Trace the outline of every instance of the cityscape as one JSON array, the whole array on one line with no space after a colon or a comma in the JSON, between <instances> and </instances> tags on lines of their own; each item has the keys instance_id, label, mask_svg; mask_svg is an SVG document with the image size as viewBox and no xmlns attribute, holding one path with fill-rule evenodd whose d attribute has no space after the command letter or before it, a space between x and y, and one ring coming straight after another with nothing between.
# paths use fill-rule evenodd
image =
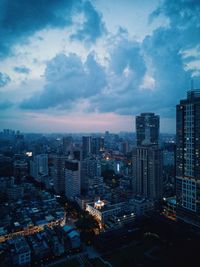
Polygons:
<instances>
[{"instance_id":1,"label":"cityscape","mask_svg":"<svg viewBox=\"0 0 200 267\"><path fill-rule=\"evenodd\" d=\"M0 5L0 35L2 40L0 44L0 247L0 267L169 267L199 267L200 223L200 28L200 2L195 0L154 0L150 1L128 0L74 0L15 1L5 0Z\"/></svg>"}]
</instances>

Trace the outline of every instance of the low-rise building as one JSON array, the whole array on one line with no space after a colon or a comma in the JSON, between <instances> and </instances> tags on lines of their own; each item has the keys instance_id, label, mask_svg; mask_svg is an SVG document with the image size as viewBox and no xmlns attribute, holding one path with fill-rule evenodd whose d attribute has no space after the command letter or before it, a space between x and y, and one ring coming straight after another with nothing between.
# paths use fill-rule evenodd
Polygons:
<instances>
[{"instance_id":1,"label":"low-rise building","mask_svg":"<svg viewBox=\"0 0 200 267\"><path fill-rule=\"evenodd\" d=\"M13 259L13 265L16 266L26 266L30 264L31 262L31 251L29 246L25 238L23 237L18 237L13 241L14 243L14 249L12 257Z\"/></svg>"},{"instance_id":2,"label":"low-rise building","mask_svg":"<svg viewBox=\"0 0 200 267\"><path fill-rule=\"evenodd\" d=\"M134 216L134 214L127 202L122 202L114 204L111 204L107 201L103 201L99 199L95 202L90 203L86 204L86 210L93 216L94 216L101 226L105 225L110 219L114 220L114 223L112 224L116 224L121 218L121 222L125 223L128 222L126 219L130 220L129 215L133 216L130 218L134 219L133 214ZM123 217L123 221L122 219Z\"/></svg>"},{"instance_id":3,"label":"low-rise building","mask_svg":"<svg viewBox=\"0 0 200 267\"><path fill-rule=\"evenodd\" d=\"M130 205L131 205L134 212L138 217L146 215L150 213L154 210L154 202L152 200L145 198L141 197L137 196L139 197L134 197L134 198L130 200Z\"/></svg>"}]
</instances>

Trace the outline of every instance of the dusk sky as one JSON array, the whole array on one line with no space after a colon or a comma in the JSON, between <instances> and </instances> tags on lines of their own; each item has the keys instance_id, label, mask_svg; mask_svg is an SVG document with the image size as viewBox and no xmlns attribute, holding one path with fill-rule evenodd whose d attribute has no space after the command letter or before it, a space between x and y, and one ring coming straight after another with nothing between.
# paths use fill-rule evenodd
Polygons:
<instances>
[{"instance_id":1,"label":"dusk sky","mask_svg":"<svg viewBox=\"0 0 200 267\"><path fill-rule=\"evenodd\" d=\"M108 130L112 132L127 131L135 131L134 117L142 112L154 112L161 116L161 132L175 132L175 107L179 100L186 97L186 93L190 86L191 76L194 80L194 86L200 88L200 0L89 0L0 0L0 130L5 128L18 129L23 132L96 132Z\"/></svg>"}]
</instances>

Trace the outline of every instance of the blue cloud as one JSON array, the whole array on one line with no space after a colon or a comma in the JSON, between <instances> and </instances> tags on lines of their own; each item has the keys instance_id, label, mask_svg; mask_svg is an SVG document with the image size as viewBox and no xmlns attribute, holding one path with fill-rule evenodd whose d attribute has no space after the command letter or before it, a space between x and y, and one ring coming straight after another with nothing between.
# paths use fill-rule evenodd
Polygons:
<instances>
[{"instance_id":1,"label":"blue cloud","mask_svg":"<svg viewBox=\"0 0 200 267\"><path fill-rule=\"evenodd\" d=\"M15 68L14 66L14 71L18 73L27 74L31 73L30 72L30 69L25 66L16 66Z\"/></svg>"},{"instance_id":2,"label":"blue cloud","mask_svg":"<svg viewBox=\"0 0 200 267\"><path fill-rule=\"evenodd\" d=\"M0 101L0 110L4 110L9 108L13 106L13 103L11 101L7 100L3 101Z\"/></svg>"},{"instance_id":3,"label":"blue cloud","mask_svg":"<svg viewBox=\"0 0 200 267\"><path fill-rule=\"evenodd\" d=\"M86 21L80 30L78 29L76 36L81 36L82 41L86 38L91 41L95 40L102 34L102 25L101 18L90 2L86 2L82 0L61 0L57 1L53 0L42 0L44 1L36 0L5 0L0 2L0 58L3 58L12 53L12 48L15 44L27 42L29 37L38 31L47 28L64 27L68 25L72 25L72 16L80 12L85 14Z\"/></svg>"},{"instance_id":4,"label":"blue cloud","mask_svg":"<svg viewBox=\"0 0 200 267\"><path fill-rule=\"evenodd\" d=\"M94 95L106 85L106 77L103 69L97 62L94 57L94 54L89 54L84 64L76 54L70 54L67 56L63 54L59 54L50 61L48 63L45 71L46 85L40 93L34 94L31 98L24 100L21 104L21 108L26 109L45 109L51 107L61 107L67 109L71 109L74 102L79 99L83 98L87 98Z\"/></svg>"},{"instance_id":5,"label":"blue cloud","mask_svg":"<svg viewBox=\"0 0 200 267\"><path fill-rule=\"evenodd\" d=\"M95 59L95 55L91 53L83 64L77 55L72 54L68 56L61 54L52 59L47 65L45 76L47 83L41 92L22 102L21 107L25 109L43 109L51 107L58 107L72 109L77 100L86 99L91 103L86 111L112 112L129 115L136 114L140 112L151 111L158 113L164 117L173 117L175 114L175 106L181 98L184 98L189 86L190 79L193 74L193 70L186 68L186 64L198 58L194 56L183 57L183 52L191 48L196 48L198 54L199 52L198 48L200 43L200 26L199 21L200 13L200 8L196 1L191 1L194 5L190 4L190 1L183 0L181 1L163 1L159 8L152 14L152 18L160 14L165 15L169 20L169 24L165 27L160 27L155 30L140 43L130 39L126 30L120 28L116 36L109 36L112 43L108 49L109 58L107 62L107 68L102 67ZM87 33L93 36L93 27L89 28L92 24L88 14L87 19L84 25L86 32L82 29L75 35L71 37L83 41L89 41ZM153 88L149 87L148 83L144 83L145 77L149 75L152 77L154 82ZM97 18L97 24L102 27L100 16L93 15ZM97 33L103 33L103 31L97 29ZM87 1L84 5L89 5ZM88 12L91 8L87 8Z\"/></svg>"},{"instance_id":6,"label":"blue cloud","mask_svg":"<svg viewBox=\"0 0 200 267\"><path fill-rule=\"evenodd\" d=\"M0 87L2 87L8 84L11 80L9 76L5 73L0 72Z\"/></svg>"},{"instance_id":7,"label":"blue cloud","mask_svg":"<svg viewBox=\"0 0 200 267\"><path fill-rule=\"evenodd\" d=\"M81 27L75 34L71 35L71 39L74 40L85 41L90 43L91 42L95 42L100 36L106 32L105 26L103 22L102 23L102 18L101 16L96 10L92 4L88 1L84 2L81 8L84 12L85 16L85 21Z\"/></svg>"},{"instance_id":8,"label":"blue cloud","mask_svg":"<svg viewBox=\"0 0 200 267\"><path fill-rule=\"evenodd\" d=\"M151 15L151 19L153 19L158 16L162 15L166 16L169 20L169 27L172 29L177 29L179 33L182 46L182 48L186 49L199 45L200 37L200 26L199 22L200 14L200 4L199 0L189 0L174 1L164 0L159 6Z\"/></svg>"}]
</instances>

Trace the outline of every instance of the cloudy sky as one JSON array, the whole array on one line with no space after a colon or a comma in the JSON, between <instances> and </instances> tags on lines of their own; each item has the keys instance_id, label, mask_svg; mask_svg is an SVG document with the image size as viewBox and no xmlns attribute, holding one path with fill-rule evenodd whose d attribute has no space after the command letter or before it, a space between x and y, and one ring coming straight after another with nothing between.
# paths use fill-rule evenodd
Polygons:
<instances>
[{"instance_id":1,"label":"cloudy sky","mask_svg":"<svg viewBox=\"0 0 200 267\"><path fill-rule=\"evenodd\" d=\"M142 0L16 0L0 0L0 129L8 128L17 129L26 132L93 132L109 130L113 132L134 130L134 116L142 112L154 112L161 116L161 132L175 132L175 106L181 98L184 98L190 86L191 77L193 77L195 87L200 87L200 0Z\"/></svg>"}]
</instances>

